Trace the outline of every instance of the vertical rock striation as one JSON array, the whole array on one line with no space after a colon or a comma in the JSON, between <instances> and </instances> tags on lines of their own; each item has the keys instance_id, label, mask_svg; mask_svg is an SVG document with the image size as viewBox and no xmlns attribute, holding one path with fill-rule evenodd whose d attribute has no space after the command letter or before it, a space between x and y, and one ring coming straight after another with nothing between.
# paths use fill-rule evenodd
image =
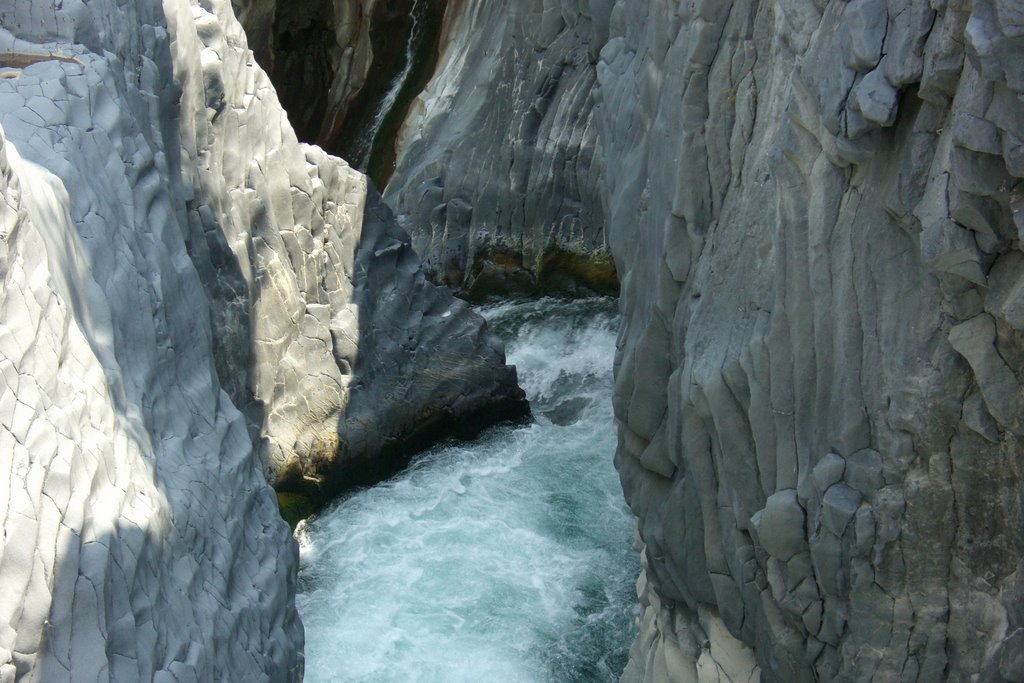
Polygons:
<instances>
[{"instance_id":1,"label":"vertical rock striation","mask_svg":"<svg viewBox=\"0 0 1024 683\"><path fill-rule=\"evenodd\" d=\"M209 304L185 246L184 187L178 165L177 100L169 35L160 3L88 3L65 2L60 14L23 2L1 4L0 59L7 77L0 82L2 225L0 229L0 457L3 540L0 555L0 680L299 680L303 631L293 605L297 552L255 459L244 419L221 388L213 365ZM191 6L168 2L192 21Z\"/></svg>"},{"instance_id":2,"label":"vertical rock striation","mask_svg":"<svg viewBox=\"0 0 1024 683\"><path fill-rule=\"evenodd\" d=\"M414 105L400 135L397 168L384 195L410 233L431 277L479 297L492 293L587 289L613 292L618 286L606 249L602 195L603 169L592 112L596 60L607 33L609 1L565 2L549 0L510 3L474 0L449 4L440 43L440 56L436 74Z\"/></svg>"},{"instance_id":3,"label":"vertical rock striation","mask_svg":"<svg viewBox=\"0 0 1024 683\"><path fill-rule=\"evenodd\" d=\"M373 62L370 34L370 18L378 0L314 0L307 2L279 2L275 0L232 0L256 60L277 84L278 95L291 116L291 121L300 139L307 141L321 141L326 132L333 130L344 121L350 103L367 81Z\"/></svg>"},{"instance_id":4,"label":"vertical rock striation","mask_svg":"<svg viewBox=\"0 0 1024 683\"><path fill-rule=\"evenodd\" d=\"M61 7L0 0L0 362L0 525L0 680L299 680L303 631L294 607L297 552L266 479L323 497L343 484L386 471L451 424L475 427L528 409L499 344L464 304L427 282L406 238L361 175L317 148L300 146L266 76L256 64L226 0L66 0Z\"/></svg>"},{"instance_id":5,"label":"vertical rock striation","mask_svg":"<svg viewBox=\"0 0 1024 683\"><path fill-rule=\"evenodd\" d=\"M600 59L597 115L606 162L609 240L622 281L623 325L614 399L620 437L617 462L644 549L641 632L623 681L983 680L1024 681L1024 482L1022 478L1024 319L1020 315L1024 277L1024 155L1024 19L1018 3L997 0L914 2L898 0L630 2L619 0Z\"/></svg>"},{"instance_id":6,"label":"vertical rock striation","mask_svg":"<svg viewBox=\"0 0 1024 683\"><path fill-rule=\"evenodd\" d=\"M322 0L300 3L271 0L234 0L254 54L271 78L301 140L318 144L371 176L379 186L383 186L394 167L394 138L411 101L429 80L435 66L437 38L448 0L406 0L402 2L370 0Z\"/></svg>"}]
</instances>

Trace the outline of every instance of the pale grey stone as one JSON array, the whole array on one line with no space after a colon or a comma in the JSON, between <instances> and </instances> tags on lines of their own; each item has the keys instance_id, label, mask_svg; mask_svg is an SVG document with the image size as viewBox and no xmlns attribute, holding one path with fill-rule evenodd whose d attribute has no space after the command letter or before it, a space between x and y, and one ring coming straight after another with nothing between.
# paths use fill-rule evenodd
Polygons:
<instances>
[{"instance_id":1,"label":"pale grey stone","mask_svg":"<svg viewBox=\"0 0 1024 683\"><path fill-rule=\"evenodd\" d=\"M298 552L268 482L292 464L302 480L321 478L324 490L343 485L333 474L394 466L376 457L395 442L423 443L446 422L485 422L526 408L500 344L464 303L427 282L406 237L359 173L317 148L300 146L265 74L254 62L227 0L142 0L135 2L65 0L61 6L0 1L0 62L17 76L0 79L0 460L8 473L0 497L4 541L0 555L0 677L21 680L297 681L301 679L303 631L294 604Z\"/></svg>"},{"instance_id":2,"label":"pale grey stone","mask_svg":"<svg viewBox=\"0 0 1024 683\"><path fill-rule=\"evenodd\" d=\"M613 404L621 422L649 395L667 395L664 423L682 436L668 439L677 485L650 486L630 468L622 483L644 533L648 518L668 510L687 517L660 525L700 530L675 536L703 552L674 554L668 538L648 566L646 594L670 596L676 614L696 609L686 589L712 573L740 575L719 565L733 528L747 529L755 550L751 591L741 590L745 623L733 634L754 648L765 681L829 680L934 680L942 676L995 681L1006 639L1021 623L1013 610L1022 595L1000 553L978 553L953 541L967 533L1002 545L1019 523L1019 485L1012 460L1022 415L1022 344L1016 312L1021 205L1020 139L1024 139L1022 50L1017 5L993 0L808 2L696 2L677 13L677 3L618 1L612 14L607 44L598 63L595 115L604 159L608 237L622 281L623 322ZM777 556L807 546L822 607L795 608L810 595ZM655 620L643 622L629 671L653 676L661 632ZM783 489L800 538L765 532L767 502ZM667 329L671 376L653 369L664 360L636 351ZM993 582L993 603L965 593L974 581ZM831 451L846 459L845 471L819 457ZM725 368L741 369L721 390ZM1020 559L1019 542L1004 557Z\"/></svg>"}]
</instances>

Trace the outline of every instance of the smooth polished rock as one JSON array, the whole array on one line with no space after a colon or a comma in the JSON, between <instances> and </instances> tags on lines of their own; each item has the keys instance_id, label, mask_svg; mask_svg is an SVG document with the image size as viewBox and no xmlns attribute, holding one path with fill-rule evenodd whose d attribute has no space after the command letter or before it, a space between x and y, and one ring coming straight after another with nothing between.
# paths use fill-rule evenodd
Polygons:
<instances>
[{"instance_id":1,"label":"smooth polished rock","mask_svg":"<svg viewBox=\"0 0 1024 683\"><path fill-rule=\"evenodd\" d=\"M480 0L449 3L440 40L438 65L430 82L414 103L399 135L397 166L384 194L413 241L432 279L452 285L471 298L520 293L617 291L618 283L607 248L603 197L603 163L592 113L598 53L606 40L611 3L606 0L532 0L512 3Z\"/></svg>"}]
</instances>

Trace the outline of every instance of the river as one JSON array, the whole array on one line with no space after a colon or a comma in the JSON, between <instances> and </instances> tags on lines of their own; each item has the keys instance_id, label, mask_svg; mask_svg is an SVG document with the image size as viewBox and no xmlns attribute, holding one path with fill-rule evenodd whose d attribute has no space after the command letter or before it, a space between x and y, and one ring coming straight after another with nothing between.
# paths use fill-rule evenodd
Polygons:
<instances>
[{"instance_id":1,"label":"river","mask_svg":"<svg viewBox=\"0 0 1024 683\"><path fill-rule=\"evenodd\" d=\"M508 362L516 365L536 418L529 426L494 428L472 443L442 445L416 459L408 470L377 486L352 493L299 528L301 558L298 604L306 629L306 681L380 683L528 683L615 682L622 671L635 630L635 582L640 565L631 545L634 526L612 464L615 441L610 401L617 320L614 300L546 300L498 305L479 309L507 344Z\"/></svg>"}]
</instances>

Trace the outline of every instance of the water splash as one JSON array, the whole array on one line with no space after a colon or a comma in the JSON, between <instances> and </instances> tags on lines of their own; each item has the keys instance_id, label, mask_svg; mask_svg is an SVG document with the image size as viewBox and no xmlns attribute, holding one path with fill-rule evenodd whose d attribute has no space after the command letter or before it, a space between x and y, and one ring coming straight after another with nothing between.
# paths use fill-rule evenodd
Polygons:
<instances>
[{"instance_id":1,"label":"water splash","mask_svg":"<svg viewBox=\"0 0 1024 683\"><path fill-rule=\"evenodd\" d=\"M562 302L547 300L491 307L481 311L508 343L509 362L516 364L538 420L528 427L494 429L477 442L434 449L393 480L349 496L299 529L302 563L298 603L306 628L307 681L456 683L486 681L545 683L617 681L633 636L634 583L639 567L631 546L632 526L611 461L614 445L610 401L616 322L612 301Z\"/></svg>"}]
</instances>

